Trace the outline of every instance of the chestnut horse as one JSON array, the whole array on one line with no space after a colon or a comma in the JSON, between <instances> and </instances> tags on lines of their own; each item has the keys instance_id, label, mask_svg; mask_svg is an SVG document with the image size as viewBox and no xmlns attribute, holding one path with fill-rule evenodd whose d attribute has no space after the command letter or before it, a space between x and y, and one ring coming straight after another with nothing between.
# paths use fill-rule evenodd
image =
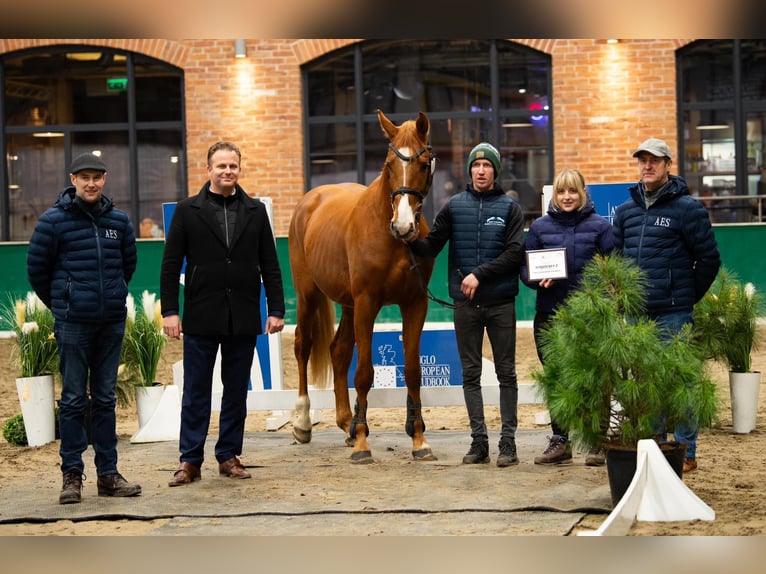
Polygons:
<instances>
[{"instance_id":1,"label":"chestnut horse","mask_svg":"<svg viewBox=\"0 0 766 574\"><path fill-rule=\"evenodd\" d=\"M375 319L383 305L398 305L401 313L407 396L406 432L413 440L413 457L417 460L435 460L424 435L425 427L421 412L420 388L421 382L420 339L428 307L427 285L433 269L434 259L412 258L406 240L427 235L429 226L419 218L423 202L430 189L435 162L428 140L430 125L425 113L397 127L378 109L379 122L389 143L386 160L380 175L367 187L353 183L322 185L307 192L297 204L289 227L289 248L291 271L297 298L297 319L294 350L298 365L299 388L293 434L297 442L310 443L312 428L308 390L309 362L316 387L326 386L332 373L336 407L336 424L347 433L346 444L353 444L352 463L368 463L373 461L367 438L370 429L367 422L368 394L373 384L372 339ZM353 417L350 409L348 375L355 343L357 348L357 366L354 382L357 397ZM335 334L335 308L333 301L341 306L341 317Z\"/></svg>"}]
</instances>

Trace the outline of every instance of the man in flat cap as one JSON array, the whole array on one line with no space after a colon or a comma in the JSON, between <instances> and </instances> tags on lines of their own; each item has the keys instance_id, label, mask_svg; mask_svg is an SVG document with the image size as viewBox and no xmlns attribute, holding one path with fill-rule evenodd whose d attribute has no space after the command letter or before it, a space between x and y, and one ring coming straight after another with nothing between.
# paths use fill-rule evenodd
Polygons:
<instances>
[{"instance_id":1,"label":"man in flat cap","mask_svg":"<svg viewBox=\"0 0 766 574\"><path fill-rule=\"evenodd\" d=\"M721 265L721 259L707 209L691 195L683 177L669 174L672 163L672 152L664 140L649 137L632 153L637 160L640 182L629 188L630 198L616 209L613 220L615 249L632 259L646 272L648 280L646 311L668 339L681 330L685 324L693 324L693 305L701 299L713 282ZM688 444L683 470L689 472L697 468L696 447L698 429L686 424L678 424L673 431L675 441ZM665 428L660 428L658 434L664 438Z\"/></svg>"},{"instance_id":2,"label":"man in flat cap","mask_svg":"<svg viewBox=\"0 0 766 574\"><path fill-rule=\"evenodd\" d=\"M80 503L82 495L82 484L85 477L82 454L88 447L86 413L90 397L90 431L95 457L98 495L114 497L134 496L141 493L141 487L126 480L118 471L115 388L125 328L127 286L136 268L137 256L134 230L127 214L114 206L112 200L102 194L107 174L105 162L97 155L86 153L76 157L71 164L69 177L71 184L61 192L54 205L39 218L30 241L27 259L28 281L39 297L51 310L55 318L54 329L59 353L62 390L59 406L60 451L63 485L59 498L61 504Z\"/></svg>"}]
</instances>

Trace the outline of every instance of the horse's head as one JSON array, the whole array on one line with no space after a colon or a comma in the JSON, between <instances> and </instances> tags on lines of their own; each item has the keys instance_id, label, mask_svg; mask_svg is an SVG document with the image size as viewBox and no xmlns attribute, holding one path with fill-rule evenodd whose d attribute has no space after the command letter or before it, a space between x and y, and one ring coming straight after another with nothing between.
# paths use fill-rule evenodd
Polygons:
<instances>
[{"instance_id":1,"label":"horse's head","mask_svg":"<svg viewBox=\"0 0 766 574\"><path fill-rule=\"evenodd\" d=\"M378 109L379 121L385 135L389 141L389 152L385 161L384 177L388 183L393 213L389 229L396 239L409 240L418 234L420 217L424 200L431 187L436 158L428 141L430 124L426 114L419 112L416 120L407 120L400 126L395 125Z\"/></svg>"}]
</instances>

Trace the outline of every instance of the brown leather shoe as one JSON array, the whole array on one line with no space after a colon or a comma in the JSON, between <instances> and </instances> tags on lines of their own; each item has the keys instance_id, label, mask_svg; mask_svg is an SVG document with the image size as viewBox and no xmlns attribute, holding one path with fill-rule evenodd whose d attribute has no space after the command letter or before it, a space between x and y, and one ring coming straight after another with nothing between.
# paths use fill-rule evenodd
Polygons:
<instances>
[{"instance_id":1,"label":"brown leather shoe","mask_svg":"<svg viewBox=\"0 0 766 574\"><path fill-rule=\"evenodd\" d=\"M683 466L683 473L685 473L693 471L697 469L697 463L696 459L690 458L685 458Z\"/></svg>"},{"instance_id":2,"label":"brown leather shoe","mask_svg":"<svg viewBox=\"0 0 766 574\"><path fill-rule=\"evenodd\" d=\"M140 495L142 490L140 485L128 482L120 473L114 473L112 474L99 476L97 480L98 496L123 497L127 497Z\"/></svg>"},{"instance_id":3,"label":"brown leather shoe","mask_svg":"<svg viewBox=\"0 0 766 574\"><path fill-rule=\"evenodd\" d=\"M181 462L179 468L174 474L172 480L168 483L170 487L178 486L188 484L201 479L201 473L200 468L188 462Z\"/></svg>"},{"instance_id":4,"label":"brown leather shoe","mask_svg":"<svg viewBox=\"0 0 766 574\"><path fill-rule=\"evenodd\" d=\"M70 471L70 472L63 474L63 485L59 500L59 504L68 504L81 502L82 484L84 476L81 471Z\"/></svg>"},{"instance_id":5,"label":"brown leather shoe","mask_svg":"<svg viewBox=\"0 0 766 574\"><path fill-rule=\"evenodd\" d=\"M219 474L231 478L244 479L251 478L251 474L245 470L239 459L236 456L224 462L219 464Z\"/></svg>"}]
</instances>

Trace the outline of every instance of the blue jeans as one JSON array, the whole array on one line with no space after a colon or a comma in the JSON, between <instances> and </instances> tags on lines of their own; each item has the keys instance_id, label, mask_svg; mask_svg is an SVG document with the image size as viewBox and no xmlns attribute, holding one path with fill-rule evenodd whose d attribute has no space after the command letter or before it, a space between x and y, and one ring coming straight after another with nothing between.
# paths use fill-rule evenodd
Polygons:
<instances>
[{"instance_id":1,"label":"blue jeans","mask_svg":"<svg viewBox=\"0 0 766 574\"><path fill-rule=\"evenodd\" d=\"M215 446L215 457L220 464L242 453L244 429L247 412L247 395L257 336L227 336L215 337L183 335L184 358L184 376L180 436L180 461L200 467L204 460L204 451L211 413L212 378L216 357L219 347L221 351L221 375L223 390L219 420L219 436Z\"/></svg>"},{"instance_id":2,"label":"blue jeans","mask_svg":"<svg viewBox=\"0 0 766 574\"><path fill-rule=\"evenodd\" d=\"M59 417L61 469L63 473L84 471L82 456L88 445L85 417L90 394L90 433L95 454L95 465L98 476L116 473L118 461L115 407L116 403L115 390L125 328L125 321L95 324L78 323L56 320L54 330L59 352L62 381L62 391L59 406Z\"/></svg>"},{"instance_id":3,"label":"blue jeans","mask_svg":"<svg viewBox=\"0 0 766 574\"><path fill-rule=\"evenodd\" d=\"M693 310L677 311L668 313L654 314L649 314L650 318L654 320L660 330L660 336L664 339L668 339L680 332L685 324L693 324ZM696 446L699 428L683 423L678 423L673 432L674 438L677 442L686 443L687 447L685 456L692 459L696 458ZM665 436L665 428L662 424L658 434Z\"/></svg>"},{"instance_id":4,"label":"blue jeans","mask_svg":"<svg viewBox=\"0 0 766 574\"><path fill-rule=\"evenodd\" d=\"M515 300L508 303L487 307L478 307L470 304L457 307L454 311L454 321L457 345L461 361L463 382L463 391L473 439L486 442L488 437L484 414L481 384L482 364L482 351L485 329L491 345L496 375L498 379L501 423L500 439L514 439L517 425L518 386L515 366L516 324Z\"/></svg>"}]
</instances>

